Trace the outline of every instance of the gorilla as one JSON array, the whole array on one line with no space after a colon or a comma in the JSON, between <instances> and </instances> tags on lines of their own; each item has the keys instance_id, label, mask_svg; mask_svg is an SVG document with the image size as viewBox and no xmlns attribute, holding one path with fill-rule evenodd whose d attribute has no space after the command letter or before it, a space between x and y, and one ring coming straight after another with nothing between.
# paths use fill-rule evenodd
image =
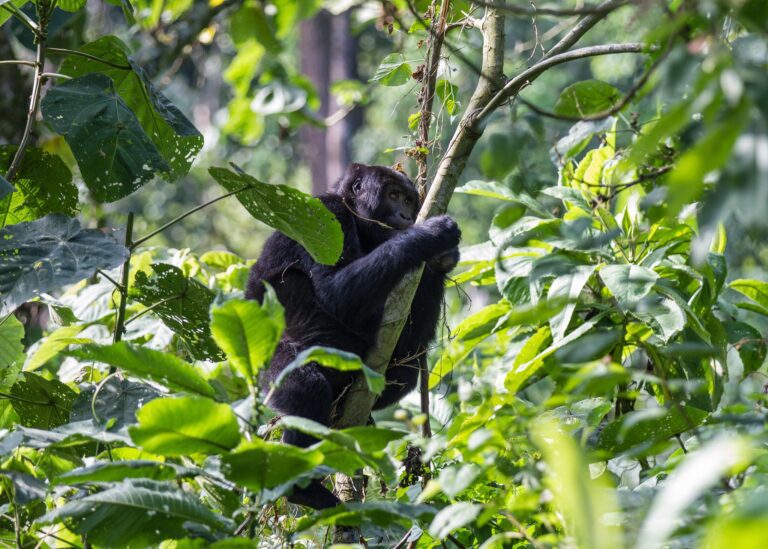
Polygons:
<instances>
[{"instance_id":1,"label":"gorilla","mask_svg":"<svg viewBox=\"0 0 768 549\"><path fill-rule=\"evenodd\" d=\"M444 284L447 274L458 263L460 231L455 221L446 215L431 218L420 224L414 225L420 206L418 194L412 182L403 173L385 167L351 164L338 182L335 191L318 197L337 218L344 235L343 251L335 266L317 264L300 244L277 231L268 239L258 260L250 269L246 298L263 301L266 283L272 286L285 311L286 329L263 379L269 384L304 350L315 345L332 347L364 357L373 346L381 323L384 305L390 293L406 273L426 263L409 315L386 373L386 388L376 401L374 409L382 408L398 401L416 387L419 366L436 331L444 295ZM356 372L342 372L310 363L289 373L273 394L268 404L281 413L300 416L329 426L333 405L352 380ZM289 501L319 509L338 505L338 499L315 479L307 488L295 487ZM313 437L287 429L283 436L285 443L306 447L316 442Z\"/></svg>"}]
</instances>

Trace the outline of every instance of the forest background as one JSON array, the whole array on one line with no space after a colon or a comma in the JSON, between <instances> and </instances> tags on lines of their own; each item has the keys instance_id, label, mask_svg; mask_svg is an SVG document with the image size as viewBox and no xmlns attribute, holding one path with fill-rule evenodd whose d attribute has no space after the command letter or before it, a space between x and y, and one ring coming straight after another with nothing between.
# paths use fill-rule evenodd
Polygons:
<instances>
[{"instance_id":1,"label":"forest background","mask_svg":"<svg viewBox=\"0 0 768 549\"><path fill-rule=\"evenodd\" d=\"M160 1L0 0L0 424L0 542L14 547L240 547L342 542L381 546L764 547L768 540L766 432L768 300L768 102L768 6L760 0L671 0L537 3L481 2ZM421 389L363 428L371 403L349 404L333 430L294 417L273 418L258 380L285 323L279 305L241 300L248 267L272 229L284 230L325 264L337 259L341 236L309 193L326 192L350 161L403 167L428 196L422 217L448 210L463 228L462 261L446 294L446 314ZM329 477L348 504L319 514L286 504L283 494L313 476ZM321 348L299 358L362 372L361 383L373 393L381 390L381 357L387 357L386 333L374 356L359 358ZM304 451L277 443L283 425L323 439ZM393 319L408 300L407 281L387 308Z\"/></svg>"}]
</instances>

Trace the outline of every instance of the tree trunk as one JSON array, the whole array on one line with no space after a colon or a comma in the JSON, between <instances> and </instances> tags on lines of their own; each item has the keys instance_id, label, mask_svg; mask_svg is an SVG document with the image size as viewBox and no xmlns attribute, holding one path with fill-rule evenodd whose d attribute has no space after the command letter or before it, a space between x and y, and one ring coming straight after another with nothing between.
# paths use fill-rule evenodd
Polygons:
<instances>
[{"instance_id":1,"label":"tree trunk","mask_svg":"<svg viewBox=\"0 0 768 549\"><path fill-rule=\"evenodd\" d=\"M313 83L321 103L318 114L320 118L325 118L336 112L339 108L330 92L330 86L336 80L357 79L356 41L351 32L351 11L334 16L326 10L321 10L311 19L301 23L300 51L302 71ZM310 168L313 195L326 192L341 175L351 160L349 144L352 136L360 124L361 118L357 112L328 127L306 126L300 130L301 152Z\"/></svg>"}]
</instances>

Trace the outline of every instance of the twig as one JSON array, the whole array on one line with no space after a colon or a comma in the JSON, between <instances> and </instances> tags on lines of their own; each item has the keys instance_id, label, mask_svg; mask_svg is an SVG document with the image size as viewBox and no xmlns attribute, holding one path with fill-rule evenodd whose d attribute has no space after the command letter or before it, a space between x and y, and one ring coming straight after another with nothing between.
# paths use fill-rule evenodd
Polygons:
<instances>
[{"instance_id":1,"label":"twig","mask_svg":"<svg viewBox=\"0 0 768 549\"><path fill-rule=\"evenodd\" d=\"M181 293L170 296L148 306L125 321L124 326L126 326L132 322L136 320L142 316L163 305L174 300L184 297L185 294Z\"/></svg>"},{"instance_id":2,"label":"twig","mask_svg":"<svg viewBox=\"0 0 768 549\"><path fill-rule=\"evenodd\" d=\"M492 113L510 98L514 96L521 90L548 69L560 64L576 60L595 56L626 53L640 53L654 49L642 43L629 43L627 44L611 44L586 47L546 57L510 80L506 84L488 103L476 116L475 124L480 124Z\"/></svg>"},{"instance_id":3,"label":"twig","mask_svg":"<svg viewBox=\"0 0 768 549\"><path fill-rule=\"evenodd\" d=\"M45 52L50 53L66 55L77 56L96 61L111 67L123 70L132 70L131 65L126 65L118 64L97 56L85 52L63 48L56 48L48 47Z\"/></svg>"},{"instance_id":4,"label":"twig","mask_svg":"<svg viewBox=\"0 0 768 549\"><path fill-rule=\"evenodd\" d=\"M67 80L71 80L72 78L71 76L53 72L46 72L41 74L41 78L45 79L48 78L59 78Z\"/></svg>"},{"instance_id":5,"label":"twig","mask_svg":"<svg viewBox=\"0 0 768 549\"><path fill-rule=\"evenodd\" d=\"M13 64L30 66L35 67L36 63L32 61L24 60L17 60L13 59L11 60L0 60L0 65L9 64Z\"/></svg>"},{"instance_id":6,"label":"twig","mask_svg":"<svg viewBox=\"0 0 768 549\"><path fill-rule=\"evenodd\" d=\"M527 107L539 115L555 119L569 121L592 121L604 119L617 113L623 109L634 97L646 83L652 74L666 57L670 50L674 42L675 36L673 36L668 43L664 50L640 77L627 92L621 100L608 109L600 112L587 115L576 116L562 115L546 111L532 104L518 95L518 99Z\"/></svg>"},{"instance_id":7,"label":"twig","mask_svg":"<svg viewBox=\"0 0 768 549\"><path fill-rule=\"evenodd\" d=\"M603 9L602 5L588 5L577 8L553 8L527 7L516 5L510 5L499 2L490 2L482 0L473 0L473 3L486 7L493 7L516 15L535 16L567 17L581 15L592 15L602 13ZM628 4L631 0L621 0L618 5Z\"/></svg>"},{"instance_id":8,"label":"twig","mask_svg":"<svg viewBox=\"0 0 768 549\"><path fill-rule=\"evenodd\" d=\"M99 269L95 271L97 272L96 273L103 277L113 284L117 289L121 291L123 290L123 286L118 282L108 275L103 271L103 270Z\"/></svg>"},{"instance_id":9,"label":"twig","mask_svg":"<svg viewBox=\"0 0 768 549\"><path fill-rule=\"evenodd\" d=\"M134 217L134 212L129 212L127 217L125 237L124 240L125 246L129 249L129 253L122 267L122 279L120 293L120 301L113 336L113 343L117 343L121 340L123 334L128 294L128 290L130 269L131 247L130 245L132 237ZM111 365L109 374L114 373L115 369Z\"/></svg>"},{"instance_id":10,"label":"twig","mask_svg":"<svg viewBox=\"0 0 768 549\"><path fill-rule=\"evenodd\" d=\"M454 535L450 534L449 534L445 537L461 549L466 549L466 546L457 539Z\"/></svg>"},{"instance_id":11,"label":"twig","mask_svg":"<svg viewBox=\"0 0 768 549\"><path fill-rule=\"evenodd\" d=\"M431 123L437 76L446 29L448 10L450 6L450 0L442 0L439 16L432 21L426 61L426 72L420 98L420 116L418 130L419 137L416 143L416 147L428 147L429 141L429 131ZM428 170L426 154L419 154L417 158L418 172L416 183L421 200L426 195L427 175Z\"/></svg>"},{"instance_id":12,"label":"twig","mask_svg":"<svg viewBox=\"0 0 768 549\"><path fill-rule=\"evenodd\" d=\"M595 25L601 21L612 11L627 4L627 0L607 0L595 8L595 11L579 20L575 26L554 46L553 46L545 56L545 59L561 53L567 50L572 46Z\"/></svg>"},{"instance_id":13,"label":"twig","mask_svg":"<svg viewBox=\"0 0 768 549\"><path fill-rule=\"evenodd\" d=\"M0 8L4 9L10 13L15 17L31 31L36 36L40 34L40 29L36 23L25 13L17 8L14 4L10 3L4 3Z\"/></svg>"},{"instance_id":14,"label":"twig","mask_svg":"<svg viewBox=\"0 0 768 549\"><path fill-rule=\"evenodd\" d=\"M36 39L36 57L34 63L35 70L26 124L19 146L14 156L6 175L6 179L12 183L19 170L31 138L32 131L34 126L42 89L43 74L45 59L45 51L47 24L47 14L42 14L38 6L39 27L32 22L33 27L30 27L35 35ZM16 10L14 14L23 12ZM3 4L3 8L10 4ZM25 19L29 18L24 14Z\"/></svg>"},{"instance_id":15,"label":"twig","mask_svg":"<svg viewBox=\"0 0 768 549\"><path fill-rule=\"evenodd\" d=\"M250 189L251 185L250 184L215 198L205 203L195 207L171 220L159 228L142 237L135 241L126 244L129 249L133 250L143 243L189 216L198 211L221 200L244 191Z\"/></svg>"}]
</instances>

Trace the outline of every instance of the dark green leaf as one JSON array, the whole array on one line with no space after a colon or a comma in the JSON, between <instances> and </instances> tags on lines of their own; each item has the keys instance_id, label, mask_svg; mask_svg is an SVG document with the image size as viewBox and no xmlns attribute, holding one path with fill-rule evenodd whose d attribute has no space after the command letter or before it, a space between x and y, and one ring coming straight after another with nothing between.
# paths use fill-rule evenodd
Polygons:
<instances>
[{"instance_id":1,"label":"dark green leaf","mask_svg":"<svg viewBox=\"0 0 768 549\"><path fill-rule=\"evenodd\" d=\"M74 532L88 536L89 541L95 545L106 547L147 547L169 538L183 537L185 533L184 523L189 522L206 525L219 530L230 531L234 529L234 522L214 513L198 501L196 497L181 490L173 484L144 479L129 479L99 492L69 501L38 519L37 523L50 523L63 522Z\"/></svg>"},{"instance_id":2,"label":"dark green leaf","mask_svg":"<svg viewBox=\"0 0 768 549\"><path fill-rule=\"evenodd\" d=\"M95 199L101 202L112 202L130 194L152 179L159 172L169 172L170 168L144 130L133 112L117 93L113 81L103 74L94 73L69 80L49 90L42 102L42 110L44 118L51 128L65 137L78 163L82 177Z\"/></svg>"},{"instance_id":3,"label":"dark green leaf","mask_svg":"<svg viewBox=\"0 0 768 549\"><path fill-rule=\"evenodd\" d=\"M18 377L26 357L24 353L24 345L22 341L25 335L24 325L14 316L10 315L0 321L0 389L7 390L18 381Z\"/></svg>"},{"instance_id":4,"label":"dark green leaf","mask_svg":"<svg viewBox=\"0 0 768 549\"><path fill-rule=\"evenodd\" d=\"M45 482L33 476L15 471L5 470L0 470L0 475L9 478L13 486L13 502L19 505L24 505L33 501L39 500L45 497L47 490Z\"/></svg>"},{"instance_id":5,"label":"dark green leaf","mask_svg":"<svg viewBox=\"0 0 768 549\"><path fill-rule=\"evenodd\" d=\"M134 285L130 289L130 296L147 307L153 306L152 313L156 315L188 345L190 353L196 359L222 360L223 355L212 339L209 326L209 311L215 296L213 292L196 280L186 277L179 268L166 264L153 264L151 276L142 271L137 272Z\"/></svg>"},{"instance_id":6,"label":"dark green leaf","mask_svg":"<svg viewBox=\"0 0 768 549\"><path fill-rule=\"evenodd\" d=\"M69 485L83 483L120 481L129 478L143 478L155 480L171 480L177 476L177 471L174 466L154 461L144 460L134 460L132 461L100 462L72 470L52 479L52 484L56 485L65 484Z\"/></svg>"},{"instance_id":7,"label":"dark green leaf","mask_svg":"<svg viewBox=\"0 0 768 549\"><path fill-rule=\"evenodd\" d=\"M81 387L81 391L72 407L70 418L72 422L92 421L99 425L110 425L113 430L117 430L129 425L136 423L136 413L142 405L161 395L157 391L148 385L114 377L111 377L99 386L97 394L95 385L89 385Z\"/></svg>"},{"instance_id":8,"label":"dark green leaf","mask_svg":"<svg viewBox=\"0 0 768 549\"><path fill-rule=\"evenodd\" d=\"M0 199L4 198L9 194L15 191L15 188L4 177L0 175Z\"/></svg>"},{"instance_id":9,"label":"dark green leaf","mask_svg":"<svg viewBox=\"0 0 768 549\"><path fill-rule=\"evenodd\" d=\"M768 351L768 345L764 336L756 329L750 325L742 322L732 321L723 323L727 336L728 343L737 351L741 359L745 374L753 372L761 367Z\"/></svg>"},{"instance_id":10,"label":"dark green leaf","mask_svg":"<svg viewBox=\"0 0 768 549\"><path fill-rule=\"evenodd\" d=\"M159 455L174 456L197 453L214 454L225 452L237 446L240 440L240 434L236 418L230 407L205 398L195 397L155 399L141 408L137 414L139 425L129 429L132 440L148 451Z\"/></svg>"},{"instance_id":11,"label":"dark green leaf","mask_svg":"<svg viewBox=\"0 0 768 549\"><path fill-rule=\"evenodd\" d=\"M96 229L82 229L78 221L59 214L53 214L39 220L10 226L0 230L0 301L0 317L4 316L29 299L67 284L74 283L93 274L98 269L111 269L123 263L128 253L125 247L119 244L111 237Z\"/></svg>"},{"instance_id":12,"label":"dark green leaf","mask_svg":"<svg viewBox=\"0 0 768 549\"><path fill-rule=\"evenodd\" d=\"M239 174L223 168L212 168L208 171L220 184L230 191L248 188L236 195L238 199L253 217L274 228L301 244L314 259L320 263L334 265L339 258L343 248L343 235L340 224L334 215L317 199L285 185L271 185L263 183L246 174Z\"/></svg>"},{"instance_id":13,"label":"dark green leaf","mask_svg":"<svg viewBox=\"0 0 768 549\"><path fill-rule=\"evenodd\" d=\"M380 394L384 390L386 381L384 376L373 370L364 364L359 356L355 354L328 347L314 346L303 351L288 365L282 371L274 383L278 387L290 372L310 362L316 362L326 367L342 371L351 371L362 370L369 389L373 394Z\"/></svg>"},{"instance_id":14,"label":"dark green leaf","mask_svg":"<svg viewBox=\"0 0 768 549\"><path fill-rule=\"evenodd\" d=\"M114 36L104 36L79 48L79 50L107 61L113 65L79 56L70 56L64 61L60 70L64 74L77 77L96 72L106 75L113 80L118 95L133 112L149 138L154 144L170 169L163 177L173 182L187 173L193 160L203 146L203 137L181 111L156 89L141 68L136 65L130 57L130 51L127 45Z\"/></svg>"},{"instance_id":15,"label":"dark green leaf","mask_svg":"<svg viewBox=\"0 0 768 549\"><path fill-rule=\"evenodd\" d=\"M56 380L48 380L33 373L25 373L23 381L18 382L11 388L12 402L13 407L21 419L23 426L44 429L50 429L68 422L70 410L77 394L64 384Z\"/></svg>"}]
</instances>

